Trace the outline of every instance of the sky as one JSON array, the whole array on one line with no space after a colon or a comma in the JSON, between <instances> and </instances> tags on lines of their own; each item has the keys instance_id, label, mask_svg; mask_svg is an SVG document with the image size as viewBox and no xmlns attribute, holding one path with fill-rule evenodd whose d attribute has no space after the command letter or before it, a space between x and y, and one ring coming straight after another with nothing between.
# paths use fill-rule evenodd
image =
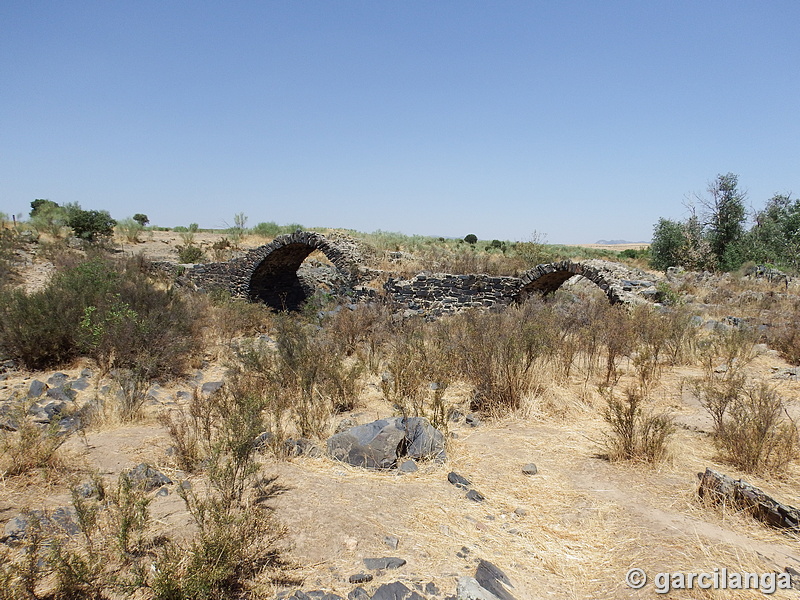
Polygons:
<instances>
[{"instance_id":1,"label":"sky","mask_svg":"<svg viewBox=\"0 0 800 600\"><path fill-rule=\"evenodd\" d=\"M800 192L800 3L796 1L525 1L419 0L149 1L115 2L4 0L0 4L0 212L26 215L36 197L108 211L117 219L144 212L158 226L230 227L237 212L246 214L248 227L263 222L454 237L474 233L481 239L528 240L536 233L550 243L587 244L602 239L649 240L658 218L685 218L687 199L700 195L718 174L733 172L756 210L776 193Z\"/></svg>"}]
</instances>

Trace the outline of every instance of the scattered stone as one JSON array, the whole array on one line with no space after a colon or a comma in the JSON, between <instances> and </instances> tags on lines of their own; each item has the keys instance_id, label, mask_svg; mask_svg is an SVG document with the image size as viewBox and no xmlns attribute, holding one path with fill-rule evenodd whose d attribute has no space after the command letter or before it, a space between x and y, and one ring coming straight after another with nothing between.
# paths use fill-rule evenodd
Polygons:
<instances>
[{"instance_id":1,"label":"scattered stone","mask_svg":"<svg viewBox=\"0 0 800 600\"><path fill-rule=\"evenodd\" d=\"M164 486L163 486L156 492L156 496L163 497L167 497L170 493L170 492L168 488Z\"/></svg>"},{"instance_id":2,"label":"scattered stone","mask_svg":"<svg viewBox=\"0 0 800 600\"><path fill-rule=\"evenodd\" d=\"M66 402L73 402L77 396L77 392L70 387L65 385L48 389L46 392L46 396L55 400Z\"/></svg>"},{"instance_id":3,"label":"scattered stone","mask_svg":"<svg viewBox=\"0 0 800 600\"><path fill-rule=\"evenodd\" d=\"M464 418L464 414L458 410L454 408L450 411L448 418L452 422L458 423Z\"/></svg>"},{"instance_id":4,"label":"scattered stone","mask_svg":"<svg viewBox=\"0 0 800 600\"><path fill-rule=\"evenodd\" d=\"M514 514L518 516L525 516L529 513L526 509L522 508L518 508L514 510Z\"/></svg>"},{"instance_id":5,"label":"scattered stone","mask_svg":"<svg viewBox=\"0 0 800 600\"><path fill-rule=\"evenodd\" d=\"M362 573L358 574L352 575L349 578L349 583L354 584L358 584L367 583L373 580L374 576L368 573Z\"/></svg>"},{"instance_id":6,"label":"scattered stone","mask_svg":"<svg viewBox=\"0 0 800 600\"><path fill-rule=\"evenodd\" d=\"M179 485L180 489L187 491L189 491L192 489L192 485L190 481L184 480L185 481L181 481Z\"/></svg>"},{"instance_id":7,"label":"scattered stone","mask_svg":"<svg viewBox=\"0 0 800 600\"><path fill-rule=\"evenodd\" d=\"M411 460L407 460L399 465L398 470L404 473L412 473L418 471L418 467L415 461Z\"/></svg>"},{"instance_id":8,"label":"scattered stone","mask_svg":"<svg viewBox=\"0 0 800 600\"><path fill-rule=\"evenodd\" d=\"M100 491L97 486L94 482L86 482L79 485L74 488L76 494L82 498L87 499L95 496L99 497Z\"/></svg>"},{"instance_id":9,"label":"scattered stone","mask_svg":"<svg viewBox=\"0 0 800 600\"><path fill-rule=\"evenodd\" d=\"M348 600L371 600L369 595L363 588L359 587L351 591L348 595Z\"/></svg>"},{"instance_id":10,"label":"scattered stone","mask_svg":"<svg viewBox=\"0 0 800 600\"><path fill-rule=\"evenodd\" d=\"M475 578L467 577L459 577L457 585L457 600L499 600L496 596L482 587Z\"/></svg>"},{"instance_id":11,"label":"scattered stone","mask_svg":"<svg viewBox=\"0 0 800 600\"><path fill-rule=\"evenodd\" d=\"M294 456L294 457L303 455L313 457L318 457L322 455L322 453L316 444L308 438L299 438L296 440L290 438L285 441L285 446L288 456Z\"/></svg>"},{"instance_id":12,"label":"scattered stone","mask_svg":"<svg viewBox=\"0 0 800 600\"><path fill-rule=\"evenodd\" d=\"M5 525L2 538L0 536L0 542L8 544L14 544L24 540L30 528L37 522L40 528L44 531L74 536L80 533L75 510L71 507L60 507L49 513L39 510L33 510L15 517L8 521Z\"/></svg>"},{"instance_id":13,"label":"scattered stone","mask_svg":"<svg viewBox=\"0 0 800 600\"><path fill-rule=\"evenodd\" d=\"M30 387L27 395L29 399L30 398L38 398L44 394L48 387L44 382L37 380L33 380L30 385Z\"/></svg>"},{"instance_id":14,"label":"scattered stone","mask_svg":"<svg viewBox=\"0 0 800 600\"><path fill-rule=\"evenodd\" d=\"M523 466L522 470L523 474L531 476L532 475L536 475L538 472L537 466L533 463L529 463L524 466Z\"/></svg>"},{"instance_id":15,"label":"scattered stone","mask_svg":"<svg viewBox=\"0 0 800 600\"><path fill-rule=\"evenodd\" d=\"M479 416L473 413L467 415L465 420L468 425L472 427L478 427L481 423Z\"/></svg>"},{"instance_id":16,"label":"scattered stone","mask_svg":"<svg viewBox=\"0 0 800 600\"><path fill-rule=\"evenodd\" d=\"M394 536L385 536L384 539L384 543L389 547L394 550L398 549L399 543L399 538L398 538Z\"/></svg>"},{"instance_id":17,"label":"scattered stone","mask_svg":"<svg viewBox=\"0 0 800 600\"><path fill-rule=\"evenodd\" d=\"M363 561L368 570L383 570L400 568L406 564L406 560L395 557L385 557L381 558L364 558Z\"/></svg>"},{"instance_id":18,"label":"scattered stone","mask_svg":"<svg viewBox=\"0 0 800 600\"><path fill-rule=\"evenodd\" d=\"M47 381L47 385L51 387L57 387L62 385L68 381L69 376L63 373L59 372L52 375Z\"/></svg>"},{"instance_id":19,"label":"scattered stone","mask_svg":"<svg viewBox=\"0 0 800 600\"><path fill-rule=\"evenodd\" d=\"M514 587L507 575L495 565L485 560L481 560L476 570L475 579L481 587L487 590L501 600L516 600L509 592L507 588L513 588Z\"/></svg>"},{"instance_id":20,"label":"scattered stone","mask_svg":"<svg viewBox=\"0 0 800 600\"><path fill-rule=\"evenodd\" d=\"M93 377L93 372L92 370L88 368L84 368L81 372L80 374L81 378L89 378Z\"/></svg>"},{"instance_id":21,"label":"scattered stone","mask_svg":"<svg viewBox=\"0 0 800 600\"><path fill-rule=\"evenodd\" d=\"M800 572L793 568L789 566L785 567L785 572L790 574L791 587L797 590L800 590Z\"/></svg>"},{"instance_id":22,"label":"scattered stone","mask_svg":"<svg viewBox=\"0 0 800 600\"><path fill-rule=\"evenodd\" d=\"M467 479L453 471L448 474L448 481L457 487L465 489L472 485L471 481Z\"/></svg>"},{"instance_id":23,"label":"scattered stone","mask_svg":"<svg viewBox=\"0 0 800 600\"><path fill-rule=\"evenodd\" d=\"M154 469L144 462L126 473L133 484L138 486L149 492L164 485L173 484L172 480L162 473Z\"/></svg>"},{"instance_id":24,"label":"scattered stone","mask_svg":"<svg viewBox=\"0 0 800 600\"><path fill-rule=\"evenodd\" d=\"M32 405L27 412L33 417L34 422L46 424L51 422L53 418L60 414L66 407L67 403L64 400L43 400Z\"/></svg>"},{"instance_id":25,"label":"scattered stone","mask_svg":"<svg viewBox=\"0 0 800 600\"><path fill-rule=\"evenodd\" d=\"M266 450L268 446L274 438L273 434L270 432L262 432L253 442L254 449L262 452Z\"/></svg>"},{"instance_id":26,"label":"scattered stone","mask_svg":"<svg viewBox=\"0 0 800 600\"><path fill-rule=\"evenodd\" d=\"M424 600L424 598L414 591L410 589L401 582L394 582L389 584L385 584L376 589L372 596L371 600Z\"/></svg>"},{"instance_id":27,"label":"scattered stone","mask_svg":"<svg viewBox=\"0 0 800 600\"><path fill-rule=\"evenodd\" d=\"M73 390L84 391L89 387L90 383L86 377L82 377L70 383L69 387Z\"/></svg>"},{"instance_id":28,"label":"scattered stone","mask_svg":"<svg viewBox=\"0 0 800 600\"><path fill-rule=\"evenodd\" d=\"M466 497L470 500L477 502L481 502L485 500L484 496L476 490L470 489L467 493Z\"/></svg>"},{"instance_id":29,"label":"scattered stone","mask_svg":"<svg viewBox=\"0 0 800 600\"><path fill-rule=\"evenodd\" d=\"M327 441L328 452L333 458L354 465L368 468L387 469L396 466L398 459L404 457L415 459L431 458L442 461L446 458L443 434L431 426L427 419L419 417L398 417L390 419L384 419L352 428L347 431L333 435Z\"/></svg>"},{"instance_id":30,"label":"scattered stone","mask_svg":"<svg viewBox=\"0 0 800 600\"><path fill-rule=\"evenodd\" d=\"M202 384L201 391L202 395L209 396L219 390L223 386L224 382L220 381L211 381Z\"/></svg>"},{"instance_id":31,"label":"scattered stone","mask_svg":"<svg viewBox=\"0 0 800 600\"><path fill-rule=\"evenodd\" d=\"M430 595L435 596L439 595L440 592L438 588L434 583L430 582L426 584L424 589L426 594Z\"/></svg>"}]
</instances>

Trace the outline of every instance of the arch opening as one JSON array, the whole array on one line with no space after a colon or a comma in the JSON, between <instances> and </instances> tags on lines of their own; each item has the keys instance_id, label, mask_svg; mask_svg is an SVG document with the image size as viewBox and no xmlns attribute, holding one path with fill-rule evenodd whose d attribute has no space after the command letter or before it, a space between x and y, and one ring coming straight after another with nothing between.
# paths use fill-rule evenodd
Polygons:
<instances>
[{"instance_id":1,"label":"arch opening","mask_svg":"<svg viewBox=\"0 0 800 600\"><path fill-rule=\"evenodd\" d=\"M303 262L315 249L307 244L299 243L293 243L274 250L254 269L249 282L249 300L257 302L262 302L274 309L279 310L296 311L300 309L314 291L309 283L301 278L298 272Z\"/></svg>"}]
</instances>

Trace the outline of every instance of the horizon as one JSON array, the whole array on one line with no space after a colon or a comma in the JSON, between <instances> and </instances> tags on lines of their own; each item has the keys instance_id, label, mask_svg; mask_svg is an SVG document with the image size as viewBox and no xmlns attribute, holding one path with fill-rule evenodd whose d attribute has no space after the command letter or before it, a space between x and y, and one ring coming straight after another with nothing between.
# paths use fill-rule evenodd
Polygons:
<instances>
[{"instance_id":1,"label":"horizon","mask_svg":"<svg viewBox=\"0 0 800 600\"><path fill-rule=\"evenodd\" d=\"M328 3L324 2L203 4L142 2L134 5L81 1L67 4L9 1L0 6L0 65L5 91L0 97L0 211L27 216L37 197L110 212L117 220L144 212L154 224L171 227L196 222L204 229L232 226L234 214L245 213L248 226L266 222L455 238L473 233L483 240L527 241L537 232L550 244L588 244L600 239L649 240L659 218L682 219L688 202L719 174L734 172L753 209L761 208L772 195L800 190L800 120L794 105L800 91L800 50L793 41L800 5L783 0L762 4L677 1L664 6L624 2L525 3Z\"/></svg>"}]
</instances>

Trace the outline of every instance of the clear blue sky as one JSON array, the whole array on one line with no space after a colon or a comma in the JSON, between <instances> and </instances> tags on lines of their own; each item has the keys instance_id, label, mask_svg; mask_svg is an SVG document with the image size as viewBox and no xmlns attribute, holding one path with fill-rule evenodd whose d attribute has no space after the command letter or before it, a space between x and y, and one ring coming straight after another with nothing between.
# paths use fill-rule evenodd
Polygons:
<instances>
[{"instance_id":1,"label":"clear blue sky","mask_svg":"<svg viewBox=\"0 0 800 600\"><path fill-rule=\"evenodd\" d=\"M3 0L0 4L0 211L26 214L33 198L79 203L86 209L108 209L116 219L145 212L154 224L169 226L197 222L203 227L222 227L243 211L252 226L260 221L437 235L524 240L536 229L554 243L585 243L605 239L649 240L658 217L683 218L685 197L702 192L718 173L735 172L756 209L776 192L800 191L800 2L668 1L521 2L416 0L239 2Z\"/></svg>"}]
</instances>

